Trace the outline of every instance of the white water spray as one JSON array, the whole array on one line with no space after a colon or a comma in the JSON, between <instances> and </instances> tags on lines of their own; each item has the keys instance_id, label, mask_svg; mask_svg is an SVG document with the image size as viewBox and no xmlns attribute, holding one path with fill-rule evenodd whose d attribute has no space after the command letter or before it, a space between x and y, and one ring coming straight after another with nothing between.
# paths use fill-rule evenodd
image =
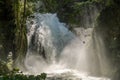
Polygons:
<instances>
[{"instance_id":1,"label":"white water spray","mask_svg":"<svg viewBox=\"0 0 120 80\"><path fill-rule=\"evenodd\" d=\"M28 70L29 73L32 74L38 74L42 72L44 72L48 73L49 76L53 76L51 77L49 77L48 80L51 78L56 78L53 80L57 80L57 77L61 77L61 80L63 80L66 78L74 78L73 80L79 79L86 80L109 80L109 79L92 77L88 76L90 75L96 75L98 76L105 75L108 73L109 69L108 63L106 58L104 54L105 54L105 48L102 40L99 36L94 33L94 28L86 28L88 29L80 28L76 28L77 32L79 35L79 37L77 37L70 31L65 27L65 24L59 22L59 20L56 15L57 14L44 14L34 13L27 21L27 26L28 34L27 32L28 42L28 51L26 57L25 65Z\"/></svg>"},{"instance_id":2,"label":"white water spray","mask_svg":"<svg viewBox=\"0 0 120 80\"><path fill-rule=\"evenodd\" d=\"M75 35L66 28L64 26L65 24L59 22L58 17L57 19L56 14L39 14L35 13L34 15L33 13L34 18L30 19L29 17L30 21L29 19L27 23L28 28L27 26L28 31L27 35L28 39L28 50L26 58L26 66L29 67L30 67L37 69L37 64L39 68L40 66L38 65L39 62L42 66L46 67L43 65L47 65L48 66L50 64L56 63L56 61L60 58L59 56L61 55L61 51L64 49L65 45L69 44L75 37ZM41 64L41 63L45 63L46 64ZM39 71L43 71L43 69L41 68L42 70ZM36 63L37 61L38 63ZM29 64L31 65L28 65Z\"/></svg>"}]
</instances>

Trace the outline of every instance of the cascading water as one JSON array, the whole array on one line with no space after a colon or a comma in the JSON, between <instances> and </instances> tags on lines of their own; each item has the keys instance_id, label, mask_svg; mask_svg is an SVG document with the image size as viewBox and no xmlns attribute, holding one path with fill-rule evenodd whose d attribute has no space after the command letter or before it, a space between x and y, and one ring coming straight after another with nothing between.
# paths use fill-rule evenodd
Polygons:
<instances>
[{"instance_id":1,"label":"cascading water","mask_svg":"<svg viewBox=\"0 0 120 80\"><path fill-rule=\"evenodd\" d=\"M69 44L72 40L73 39L75 38L75 35L66 28L64 26L65 24L59 22L58 17L57 19L56 14L52 15L54 14L38 14L36 13L31 16L35 18L30 19L30 21L28 20L27 24L28 28L27 26L28 31L27 35L28 39L28 50L26 60L27 67L31 67L30 66L36 68L35 66L37 66L37 65L36 62L34 62L33 63L34 60L35 59L35 61L36 61L36 60L39 62L38 63L44 62L45 64L43 65L46 65L54 63L58 60L62 50L64 49L65 45ZM32 58L33 58L35 58L33 60ZM39 68L40 66L38 65L38 66ZM40 59L38 60L37 60L37 59ZM32 66L31 65L32 63Z\"/></svg>"},{"instance_id":2,"label":"cascading water","mask_svg":"<svg viewBox=\"0 0 120 80\"><path fill-rule=\"evenodd\" d=\"M64 23L60 23L58 18L57 18L56 14L46 14L34 13L27 21L27 27L28 33L27 31L28 45L28 49L25 62L25 65L30 75L31 74L38 74L42 72L44 72L48 74L48 80L58 80L56 79L62 80L66 80L64 79L70 80L68 79L77 80L110 80L106 78L102 78L92 77L90 75L100 76L102 75L106 75L109 70L109 68L107 60L104 54L105 52L105 48L102 39L98 35L94 33L94 27L85 29L83 28L77 28L75 29L79 36L79 37L76 36L70 31L66 28Z\"/></svg>"}]
</instances>

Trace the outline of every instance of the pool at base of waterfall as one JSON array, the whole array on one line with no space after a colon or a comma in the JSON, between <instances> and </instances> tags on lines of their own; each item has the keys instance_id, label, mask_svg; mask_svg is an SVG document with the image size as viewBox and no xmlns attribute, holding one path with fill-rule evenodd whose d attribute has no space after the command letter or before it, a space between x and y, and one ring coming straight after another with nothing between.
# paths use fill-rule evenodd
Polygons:
<instances>
[{"instance_id":1,"label":"pool at base of waterfall","mask_svg":"<svg viewBox=\"0 0 120 80\"><path fill-rule=\"evenodd\" d=\"M79 72L75 70L67 69L63 69L59 70L54 70L50 72L47 72L47 79L45 80L111 80L109 78L103 77L98 77L90 76L86 73L82 72Z\"/></svg>"}]
</instances>

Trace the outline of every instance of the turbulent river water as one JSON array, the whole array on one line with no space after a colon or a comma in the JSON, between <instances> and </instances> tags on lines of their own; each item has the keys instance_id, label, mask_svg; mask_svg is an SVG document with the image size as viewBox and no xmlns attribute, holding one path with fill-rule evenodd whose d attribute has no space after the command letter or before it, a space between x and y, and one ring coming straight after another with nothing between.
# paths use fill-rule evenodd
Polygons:
<instances>
[{"instance_id":1,"label":"turbulent river water","mask_svg":"<svg viewBox=\"0 0 120 80\"><path fill-rule=\"evenodd\" d=\"M94 28L95 27L87 28L75 28L74 30L76 31L76 35L69 30L67 28L66 24L60 22L56 14L53 14L47 13L45 14L35 13L29 17L27 21L27 29L28 49L25 62L25 65L27 69L29 74L39 74L43 72L47 73L47 80L111 80L108 78L104 76L107 76L109 72L109 65L107 59L107 58L105 55L106 51L104 46L104 42L103 42L101 37L95 33Z\"/></svg>"}]
</instances>

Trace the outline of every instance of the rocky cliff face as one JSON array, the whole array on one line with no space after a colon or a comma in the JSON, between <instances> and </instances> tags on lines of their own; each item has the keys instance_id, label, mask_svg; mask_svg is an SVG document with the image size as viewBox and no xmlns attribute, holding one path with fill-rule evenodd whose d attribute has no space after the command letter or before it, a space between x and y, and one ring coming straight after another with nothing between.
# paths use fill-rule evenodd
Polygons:
<instances>
[{"instance_id":1,"label":"rocky cliff face","mask_svg":"<svg viewBox=\"0 0 120 80\"><path fill-rule=\"evenodd\" d=\"M119 1L115 0L114 0L114 4L111 5L106 7L106 8L101 11L100 16L99 15L97 22L98 20L98 24L96 30L100 35L104 37L104 40L106 47L108 50L109 51L107 55L108 55L108 56L112 62L113 65L114 63L114 67L113 72L115 72L115 78L114 76L113 80L119 80L120 72L120 68L119 70L120 64L119 65L120 61L120 50L119 52L120 46L120 31L119 33L120 29L120 14L119 16L120 12L120 8L118 4L119 4Z\"/></svg>"}]
</instances>

